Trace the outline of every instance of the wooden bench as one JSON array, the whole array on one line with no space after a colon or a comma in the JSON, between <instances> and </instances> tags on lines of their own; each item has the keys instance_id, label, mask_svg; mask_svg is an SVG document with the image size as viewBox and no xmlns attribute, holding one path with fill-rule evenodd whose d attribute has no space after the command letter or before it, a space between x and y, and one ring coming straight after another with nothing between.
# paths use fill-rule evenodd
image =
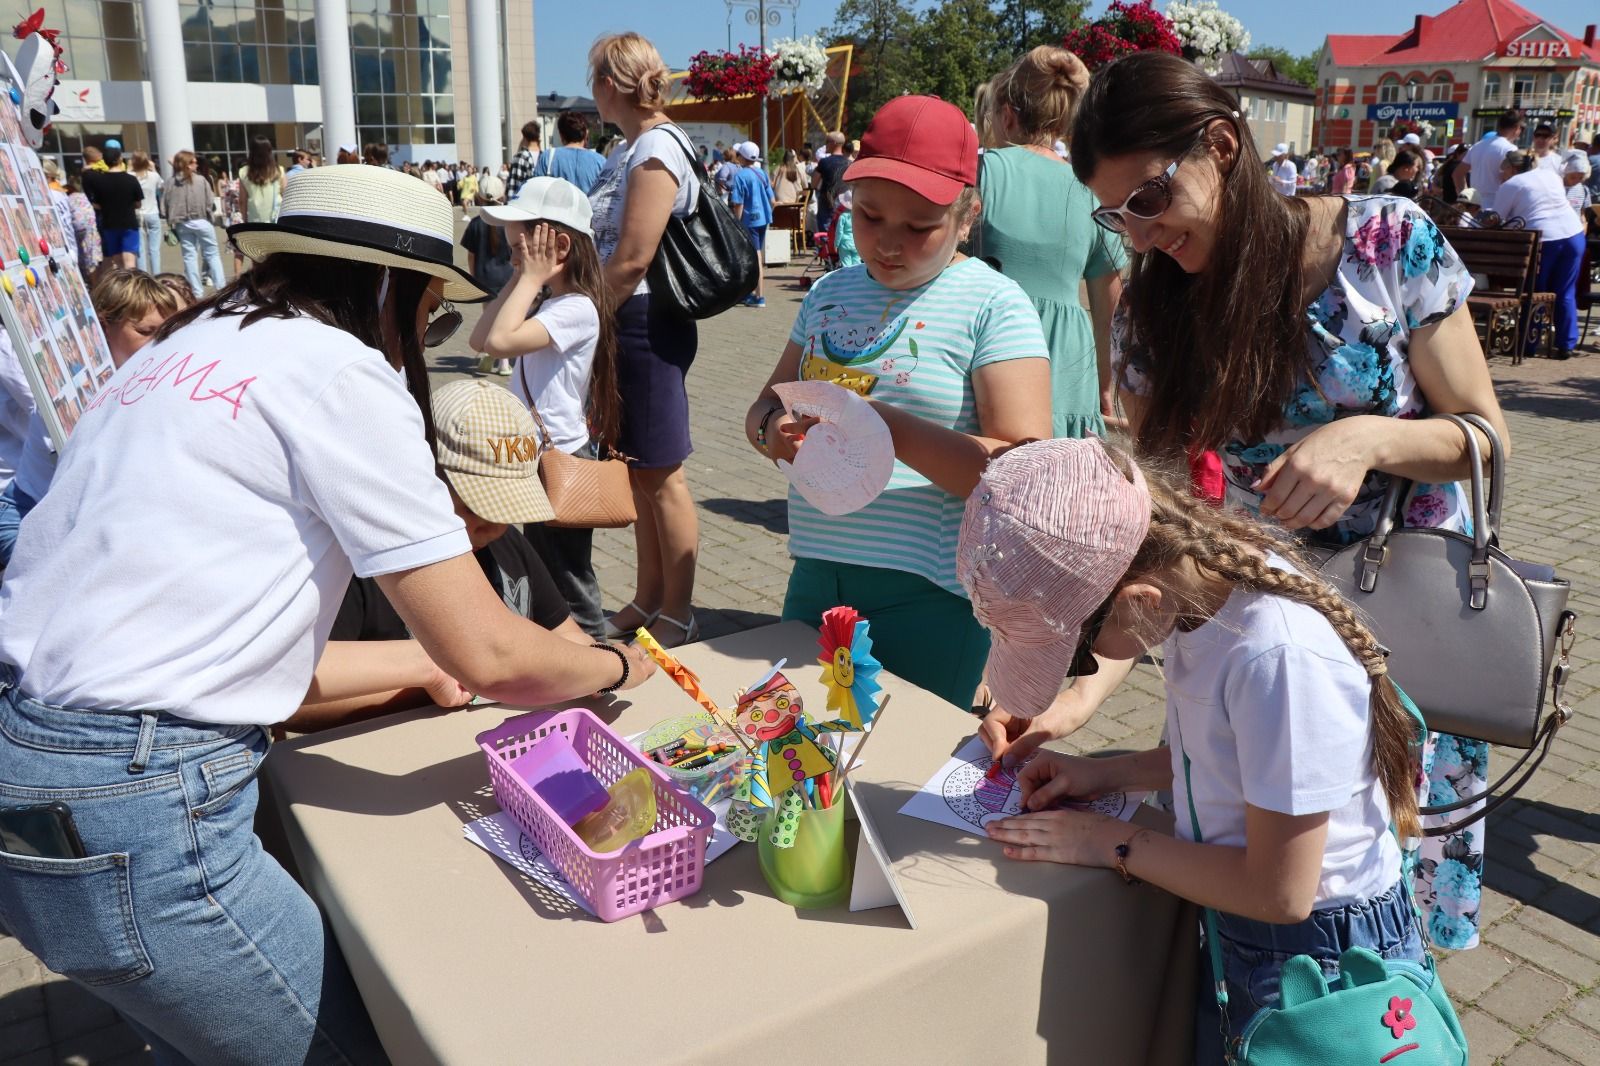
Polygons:
<instances>
[{"instance_id":1,"label":"wooden bench","mask_svg":"<svg viewBox=\"0 0 1600 1066\"><path fill-rule=\"evenodd\" d=\"M1486 356L1510 355L1514 366L1520 363L1532 337L1535 349L1541 341L1548 351L1553 341L1554 294L1535 291L1542 237L1537 230L1492 228L1450 227L1440 229L1469 272L1487 277L1488 286L1473 291L1467 305L1478 327Z\"/></svg>"}]
</instances>

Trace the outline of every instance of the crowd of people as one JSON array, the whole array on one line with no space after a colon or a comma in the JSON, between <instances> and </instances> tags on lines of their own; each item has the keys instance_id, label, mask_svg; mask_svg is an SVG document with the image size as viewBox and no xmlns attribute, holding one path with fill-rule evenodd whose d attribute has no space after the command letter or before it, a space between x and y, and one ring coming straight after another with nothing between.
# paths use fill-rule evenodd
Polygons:
<instances>
[{"instance_id":1,"label":"crowd of people","mask_svg":"<svg viewBox=\"0 0 1600 1066\"><path fill-rule=\"evenodd\" d=\"M1309 953L1331 974L1353 945L1399 960L1476 943L1483 826L1423 845L1414 877L1402 873L1424 800L1473 796L1487 784L1487 744L1414 732L1376 638L1305 559L1373 532L1390 482L1406 479L1406 524L1463 531L1471 513L1460 486L1473 454L1444 413L1476 413L1510 440L1466 302L1475 282L1414 194L1454 185L1539 226L1566 157L1481 145L1437 159L1404 139L1364 177L1346 152L1302 178L1286 147L1263 159L1234 98L1195 65L1161 52L1132 53L1091 74L1065 49L1035 47L982 85L973 111L912 94L888 101L862 131L768 161L756 143L700 148L665 113L668 69L649 40L628 32L599 38L587 57L594 103L622 140L597 154L582 115L562 114L555 147L529 122L502 173L453 162L390 168L384 145L339 146L338 166L280 165L263 138L236 175L208 175L194 152L178 152L169 184L109 145L81 191L61 195L119 369L81 420L47 482L19 485L0 614L0 803L43 793L69 802L88 853L45 878L0 851L0 912L30 951L118 1008L165 1061L384 1061L349 974L314 902L254 840L255 774L275 729L312 730L420 705L461 706L475 694L530 706L637 687L656 667L627 637L643 626L666 648L694 641L698 519L683 465L693 449L687 379L699 349L696 325L651 287L668 224L694 212L707 174L759 251L778 205L808 204L841 265L812 285L743 425L756 462L793 461L815 421L786 411L776 385L826 380L863 396L889 427L897 461L886 491L853 514L827 515L792 493L784 618L812 624L841 602L866 616L884 668L981 718L980 734L996 759L1023 760L1024 813L990 827L1008 857L1106 867L1218 910L1222 971L1198 981L1196 1058L1218 1064L1255 1009L1275 1002L1283 959ZM545 447L576 461L626 460L637 568L624 608L604 614L588 528L560 521L538 473ZM1169 747L1093 761L1038 750L1086 723L1148 651L1164 662ZM1052 805L1058 797L1176 788L1192 809L1171 835ZM469 343L512 379L430 387L425 354L463 324L455 303L486 302ZM134 269L162 220L184 249L183 283ZM225 279L212 225L214 195L241 268ZM466 271L455 268L456 205L469 205ZM1218 983L1236 1009L1217 1018Z\"/></svg>"}]
</instances>

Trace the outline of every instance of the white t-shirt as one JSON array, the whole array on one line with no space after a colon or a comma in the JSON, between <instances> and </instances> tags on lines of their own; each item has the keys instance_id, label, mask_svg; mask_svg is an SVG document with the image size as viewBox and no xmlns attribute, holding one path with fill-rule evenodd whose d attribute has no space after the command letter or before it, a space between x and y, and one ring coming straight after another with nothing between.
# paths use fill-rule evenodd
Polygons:
<instances>
[{"instance_id":1,"label":"white t-shirt","mask_svg":"<svg viewBox=\"0 0 1600 1066\"><path fill-rule=\"evenodd\" d=\"M1490 139L1480 140L1469 149L1466 156L1466 164L1469 169L1468 185L1479 192L1479 203L1483 205L1492 204L1495 194L1501 185L1500 166L1505 156L1516 148L1515 143L1500 134Z\"/></svg>"},{"instance_id":2,"label":"white t-shirt","mask_svg":"<svg viewBox=\"0 0 1600 1066\"><path fill-rule=\"evenodd\" d=\"M1282 195L1295 196L1298 174L1297 167L1291 159L1285 157L1272 166L1273 185Z\"/></svg>"},{"instance_id":3,"label":"white t-shirt","mask_svg":"<svg viewBox=\"0 0 1600 1066\"><path fill-rule=\"evenodd\" d=\"M1171 742L1177 831L1186 839L1193 839L1184 786L1183 753L1191 759L1194 802L1205 842L1238 847L1246 844L1246 804L1289 815L1329 812L1327 840L1315 906L1323 909L1373 897L1390 888L1399 877L1400 852L1391 832L1388 803L1371 767L1370 681L1326 619L1312 608L1269 594L1235 591L1215 617L1191 632L1175 632L1164 645L1168 735ZM1290 569L1284 559L1272 556L1275 568Z\"/></svg>"},{"instance_id":4,"label":"white t-shirt","mask_svg":"<svg viewBox=\"0 0 1600 1066\"><path fill-rule=\"evenodd\" d=\"M1563 154L1559 151L1553 151L1543 156L1535 156L1536 166L1551 170L1558 178L1562 176L1563 168Z\"/></svg>"},{"instance_id":5,"label":"white t-shirt","mask_svg":"<svg viewBox=\"0 0 1600 1066\"><path fill-rule=\"evenodd\" d=\"M138 207L138 215L142 218L160 217L158 194L163 185L163 180L159 171L153 168L143 173L134 173L135 178L139 181L143 194L143 198Z\"/></svg>"},{"instance_id":6,"label":"white t-shirt","mask_svg":"<svg viewBox=\"0 0 1600 1066\"><path fill-rule=\"evenodd\" d=\"M440 187L443 181L441 173L436 169L432 169L424 172L422 176L425 181L431 185L436 187Z\"/></svg>"},{"instance_id":7,"label":"white t-shirt","mask_svg":"<svg viewBox=\"0 0 1600 1066\"><path fill-rule=\"evenodd\" d=\"M280 722L297 710L353 573L374 576L447 560L470 551L469 540L435 471L417 405L383 357L344 332L308 319L265 318L242 330L239 317L211 317L147 346L120 368L91 402L64 450L50 491L26 520L0 594L0 659L18 666L23 691L50 704L105 709L162 709L200 722L265 724Z\"/></svg>"},{"instance_id":8,"label":"white t-shirt","mask_svg":"<svg viewBox=\"0 0 1600 1066\"><path fill-rule=\"evenodd\" d=\"M599 331L598 313L591 299L580 292L554 296L544 302L534 317L550 332L551 344L518 358L511 391L526 405L536 406L556 448L570 454L586 446L590 440L585 413Z\"/></svg>"},{"instance_id":9,"label":"white t-shirt","mask_svg":"<svg viewBox=\"0 0 1600 1066\"><path fill-rule=\"evenodd\" d=\"M689 155L693 150L686 137L669 123L654 127L641 134L635 143L622 142L611 154L589 194L591 200L596 247L602 262L608 261L615 250L620 238L628 178L634 169L653 159L660 161L678 184L672 214L681 218L692 210L699 185L698 177L691 167ZM648 292L648 280L642 277L634 291L635 295Z\"/></svg>"},{"instance_id":10,"label":"white t-shirt","mask_svg":"<svg viewBox=\"0 0 1600 1066\"><path fill-rule=\"evenodd\" d=\"M33 394L8 332L0 329L0 490L11 481L20 464L31 421L37 419Z\"/></svg>"},{"instance_id":11,"label":"white t-shirt","mask_svg":"<svg viewBox=\"0 0 1600 1066\"><path fill-rule=\"evenodd\" d=\"M1522 218L1525 229L1538 229L1546 241L1569 239L1584 230L1584 225L1567 201L1563 180L1557 173L1543 166L1535 166L1532 170L1512 177L1499 186L1491 209L1503 219Z\"/></svg>"}]
</instances>

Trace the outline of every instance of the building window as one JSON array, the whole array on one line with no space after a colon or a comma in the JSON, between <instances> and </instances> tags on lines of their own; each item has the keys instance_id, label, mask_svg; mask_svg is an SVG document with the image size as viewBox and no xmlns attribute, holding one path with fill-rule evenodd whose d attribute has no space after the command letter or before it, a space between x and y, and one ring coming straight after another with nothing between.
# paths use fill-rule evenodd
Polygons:
<instances>
[{"instance_id":1,"label":"building window","mask_svg":"<svg viewBox=\"0 0 1600 1066\"><path fill-rule=\"evenodd\" d=\"M358 139L364 142L380 141L393 145L452 145L455 141L450 23L447 0L354 0L352 29Z\"/></svg>"},{"instance_id":2,"label":"building window","mask_svg":"<svg viewBox=\"0 0 1600 1066\"><path fill-rule=\"evenodd\" d=\"M1380 103L1391 103L1396 102L1400 99L1401 87L1400 80L1392 75L1380 80L1378 98Z\"/></svg>"},{"instance_id":3,"label":"building window","mask_svg":"<svg viewBox=\"0 0 1600 1066\"><path fill-rule=\"evenodd\" d=\"M1430 99L1435 102L1445 102L1451 99L1453 91L1453 81L1449 74L1441 74L1436 77L1431 86Z\"/></svg>"},{"instance_id":4,"label":"building window","mask_svg":"<svg viewBox=\"0 0 1600 1066\"><path fill-rule=\"evenodd\" d=\"M1535 91L1535 76L1530 73L1516 73L1513 79L1513 95L1519 99L1533 95Z\"/></svg>"},{"instance_id":5,"label":"building window","mask_svg":"<svg viewBox=\"0 0 1600 1066\"><path fill-rule=\"evenodd\" d=\"M261 84L309 84L315 82L314 33L312 19L313 0L276 0L272 5L259 7L251 0L180 0L179 11L187 77L189 81ZM119 5L109 2L99 5L108 9Z\"/></svg>"},{"instance_id":6,"label":"building window","mask_svg":"<svg viewBox=\"0 0 1600 1066\"><path fill-rule=\"evenodd\" d=\"M1496 101L1502 93L1502 79L1498 73L1488 73L1485 78L1485 86L1484 93L1486 102Z\"/></svg>"},{"instance_id":7,"label":"building window","mask_svg":"<svg viewBox=\"0 0 1600 1066\"><path fill-rule=\"evenodd\" d=\"M127 0L108 0L100 3L68 2L50 22L62 30L60 42L64 50L63 59L69 68L68 77L87 80L141 81L147 77L142 42L142 13L138 5Z\"/></svg>"},{"instance_id":8,"label":"building window","mask_svg":"<svg viewBox=\"0 0 1600 1066\"><path fill-rule=\"evenodd\" d=\"M1559 72L1552 72L1549 77L1549 94L1553 97L1559 97L1564 94L1566 87L1565 75Z\"/></svg>"}]
</instances>

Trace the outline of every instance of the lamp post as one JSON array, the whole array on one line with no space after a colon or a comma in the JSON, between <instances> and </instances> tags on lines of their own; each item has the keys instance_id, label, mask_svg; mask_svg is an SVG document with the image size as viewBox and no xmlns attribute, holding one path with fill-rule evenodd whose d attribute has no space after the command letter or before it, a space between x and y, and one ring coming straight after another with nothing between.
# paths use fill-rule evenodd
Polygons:
<instances>
[{"instance_id":1,"label":"lamp post","mask_svg":"<svg viewBox=\"0 0 1600 1066\"><path fill-rule=\"evenodd\" d=\"M745 21L758 27L758 48L765 53L767 26L776 27L781 25L784 10L790 11L796 22L800 0L724 0L729 16L729 48L731 52L731 28L732 14L735 8L745 9ZM769 146L767 104L767 96L764 89L759 98L760 117L759 122L759 132L763 167Z\"/></svg>"}]
</instances>

